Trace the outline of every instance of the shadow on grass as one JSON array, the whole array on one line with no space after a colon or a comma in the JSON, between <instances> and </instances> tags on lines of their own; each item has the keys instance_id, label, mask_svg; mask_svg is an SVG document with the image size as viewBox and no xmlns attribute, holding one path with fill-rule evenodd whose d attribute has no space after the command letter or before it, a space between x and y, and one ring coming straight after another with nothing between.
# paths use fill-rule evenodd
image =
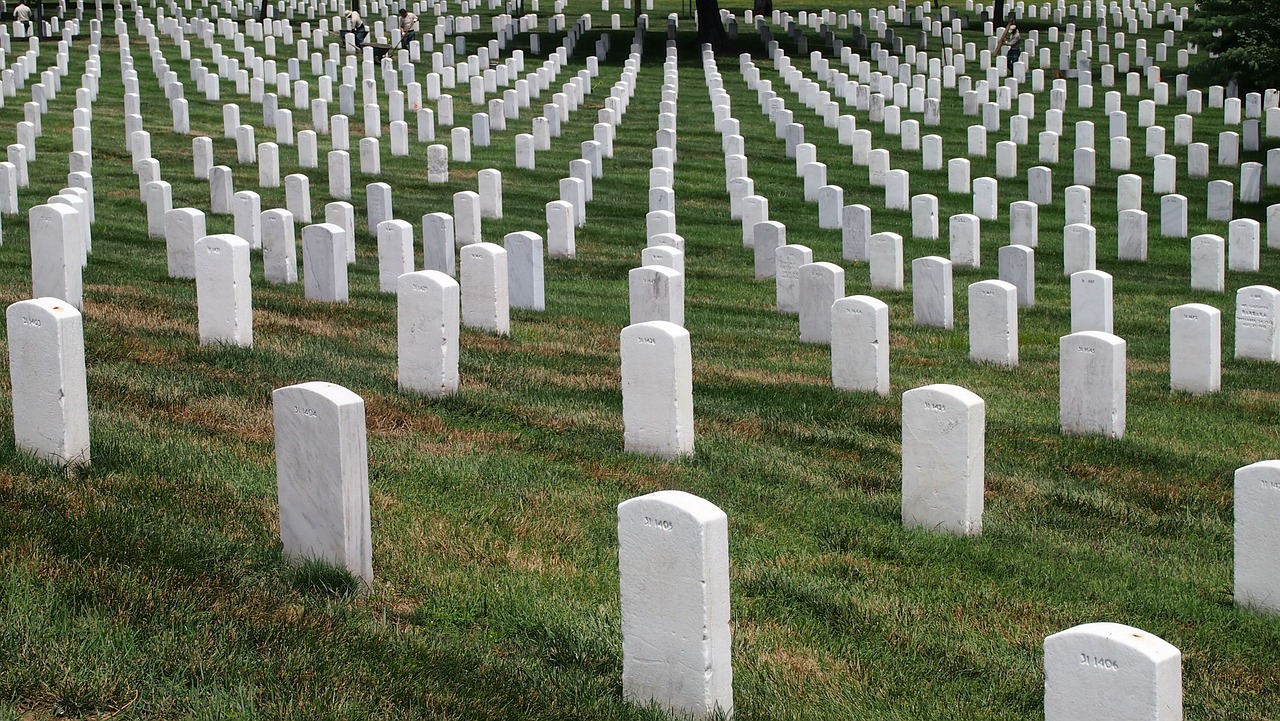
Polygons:
<instances>
[{"instance_id":1,"label":"shadow on grass","mask_svg":"<svg viewBox=\"0 0 1280 721\"><path fill-rule=\"evenodd\" d=\"M352 600L363 592L364 588L362 581L347 570L319 559L306 559L286 569L285 573L288 583L295 591L310 597L321 597L333 600Z\"/></svg>"}]
</instances>

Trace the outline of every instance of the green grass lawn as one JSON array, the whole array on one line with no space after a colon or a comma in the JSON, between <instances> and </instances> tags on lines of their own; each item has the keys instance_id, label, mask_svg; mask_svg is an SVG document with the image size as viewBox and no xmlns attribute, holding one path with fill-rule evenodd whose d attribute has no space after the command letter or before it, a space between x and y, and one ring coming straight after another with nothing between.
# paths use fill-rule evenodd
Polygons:
<instances>
[{"instance_id":1,"label":"green grass lawn","mask_svg":"<svg viewBox=\"0 0 1280 721\"><path fill-rule=\"evenodd\" d=\"M391 182L396 216L417 226L423 213L452 210L452 193L475 189L477 169L503 170L505 218L483 222L487 241L517 230L545 231L544 212L623 68L630 11L587 101L530 171L514 168L514 144L549 93L440 185L426 185L425 147L393 159L384 135L381 177L353 174L358 253L345 306L305 301L301 285L267 286L255 253L253 349L200 346L193 283L168 278L163 241L145 237L145 214L125 149L121 70L109 10L93 129L97 221L83 304L94 465L70 475L17 453L7 430L0 435L0 718L660 719L663 714L622 702L615 505L659 489L683 489L717 503L729 516L735 697L738 719L1034 719L1043 715L1042 639L1081 622L1112 621L1138 626L1182 649L1186 718L1264 720L1280 709L1280 621L1232 605L1232 472L1280 453L1280 366L1233 360L1235 289L1279 282L1280 251L1263 248L1262 274L1228 273L1224 295L1190 291L1189 240L1163 238L1134 97L1124 97L1151 225L1148 263L1119 262L1102 86L1094 110L1077 110L1072 81L1052 205L1040 209L1037 306L1020 310L1021 366L1007 370L968 362L967 284L996 276L996 251L1008 238L1008 203L1024 198L1049 93L1040 94L1016 180L1000 180L1000 219L982 222L982 268L955 270L956 330L913 328L910 293L870 292L867 266L840 261L840 231L822 230L780 141L738 72L738 52L749 52L792 109L846 200L873 208L873 230L903 233L907 258L947 254L946 218L971 209L971 196L948 194L945 171L930 172L859 112L853 115L911 176L911 191L940 197L941 240L912 239L909 213L890 211L836 136L783 85L748 28L716 58L745 139L754 185L795 242L846 268L848 294L873 294L891 307L891 396L834 391L827 348L799 344L797 319L774 312L774 284L756 281L724 188L723 159L690 21L681 23L677 229L686 239L686 324L692 335L697 456L674 464L623 453L618 335L627 321L627 270L639 264L662 77L664 2L655 13L635 91L571 260L547 261L547 311L514 311L510 338L463 330L460 395L433 401L397 390L395 296L378 293L376 244L365 229L363 185ZM288 564L279 547L270 391L313 379L342 384L366 400L375 578L371 593L353 594L350 579L326 566ZM1069 332L1069 287L1062 275L1062 189L1071 184L1075 121L1096 123L1099 180L1092 193L1099 268L1114 275L1115 333L1128 341L1128 429L1119 442L1058 434L1058 337ZM981 538L954 538L902 529L900 519L900 393L928 383L956 383L986 399L986 511ZM257 188L257 167L235 164L235 141L223 138L221 105L204 102L170 38L160 46L190 100L192 136L176 135L143 40L131 43L153 150L178 207L209 208L208 185L191 177L191 137L212 136L216 162L234 168L237 189L258 190L264 210L284 206L284 188ZM71 71L49 110L19 217L4 217L0 286L6 304L30 297L27 209L64 186L75 90L86 59L86 39L71 47ZM1199 398L1168 392L1168 308L1193 301L1223 310L1223 393ZM963 155L968 124L955 91L945 90L941 128L946 158ZM1179 177L1194 234L1228 230L1205 218L1206 180ZM282 173L306 172L318 220L328 199L326 168L298 170L296 149L281 148ZM600 13L553 89L581 68L609 14ZM260 112L224 78L222 102L237 102L263 142ZM1177 98L1157 113L1184 174L1186 149L1172 145L1173 118L1185 104ZM1196 116L1195 139L1215 146L1222 113ZM0 128L20 122L25 89L0 108ZM973 158L973 178L992 175L1003 116L988 158ZM1259 218L1280 193L1267 187L1262 205L1236 205L1238 217ZM468 92L454 89L456 123L470 126ZM231 216L208 216L208 233L231 232ZM1239 181L1239 169L1213 166L1211 177ZM0 402L0 430L13 424L8 401ZM778 29L795 66L814 76ZM296 130L309 128L310 112L294 111ZM210 65L210 51L193 41L193 55ZM1164 28L1141 33L1154 47ZM353 147L364 127L352 117Z\"/></svg>"}]
</instances>

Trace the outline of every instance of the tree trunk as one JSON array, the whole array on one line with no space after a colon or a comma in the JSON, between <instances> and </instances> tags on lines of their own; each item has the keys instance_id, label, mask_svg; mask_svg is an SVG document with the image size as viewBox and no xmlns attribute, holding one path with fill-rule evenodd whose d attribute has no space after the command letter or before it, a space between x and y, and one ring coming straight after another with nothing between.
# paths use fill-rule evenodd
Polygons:
<instances>
[{"instance_id":1,"label":"tree trunk","mask_svg":"<svg viewBox=\"0 0 1280 721\"><path fill-rule=\"evenodd\" d=\"M994 0L994 5L992 19L994 27L1002 27L1005 23L1005 4L1004 0Z\"/></svg>"},{"instance_id":2,"label":"tree trunk","mask_svg":"<svg viewBox=\"0 0 1280 721\"><path fill-rule=\"evenodd\" d=\"M698 39L700 43L710 43L714 49L722 48L725 32L720 15L720 9L718 0L696 0L696 6L698 25Z\"/></svg>"}]
</instances>

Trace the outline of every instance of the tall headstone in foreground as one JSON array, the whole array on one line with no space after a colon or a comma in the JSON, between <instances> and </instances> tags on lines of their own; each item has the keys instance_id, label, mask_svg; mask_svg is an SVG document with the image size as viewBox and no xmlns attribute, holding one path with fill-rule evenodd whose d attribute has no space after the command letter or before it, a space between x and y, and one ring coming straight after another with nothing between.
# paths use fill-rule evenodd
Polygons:
<instances>
[{"instance_id":1,"label":"tall headstone in foreground","mask_svg":"<svg viewBox=\"0 0 1280 721\"><path fill-rule=\"evenodd\" d=\"M641 704L654 703L679 718L706 719L718 713L733 715L731 649L729 622L730 599L727 518L723 511L708 501L685 492L667 490L631 499L618 506L619 559L623 645L623 694L626 699Z\"/></svg>"},{"instance_id":2,"label":"tall headstone in foreground","mask_svg":"<svg viewBox=\"0 0 1280 721\"><path fill-rule=\"evenodd\" d=\"M1118 439L1124 435L1126 410L1126 342L1117 336L1099 331L1084 331L1060 337L1060 425L1062 433L1069 435L1101 435Z\"/></svg>"},{"instance_id":3,"label":"tall headstone in foreground","mask_svg":"<svg viewBox=\"0 0 1280 721\"><path fill-rule=\"evenodd\" d=\"M324 382L310 382L276 389L272 395L281 536L286 556L296 559L318 559L344 568L368 585L373 580L366 435L364 400L344 387Z\"/></svg>"},{"instance_id":4,"label":"tall headstone in foreground","mask_svg":"<svg viewBox=\"0 0 1280 721\"><path fill-rule=\"evenodd\" d=\"M57 298L43 297L18 302L8 306L6 315L15 440L16 447L44 460L71 466L87 466L90 461L90 442L82 316L71 304Z\"/></svg>"},{"instance_id":5,"label":"tall headstone in foreground","mask_svg":"<svg viewBox=\"0 0 1280 721\"><path fill-rule=\"evenodd\" d=\"M397 302L398 356L398 384L401 389L419 392L432 397L443 397L457 393L459 383L460 290L458 283L445 273L433 270L402 274L398 280Z\"/></svg>"},{"instance_id":6,"label":"tall headstone in foreground","mask_svg":"<svg viewBox=\"0 0 1280 721\"><path fill-rule=\"evenodd\" d=\"M958 535L977 535L981 533L985 463L985 401L963 387L945 384L935 384L904 392L902 400L902 519L905 527L939 530Z\"/></svg>"},{"instance_id":7,"label":"tall headstone in foreground","mask_svg":"<svg viewBox=\"0 0 1280 721\"><path fill-rule=\"evenodd\" d=\"M873 392L886 397L890 391L889 370L889 313L887 304L870 296L856 295L839 299L831 307L832 382L834 387L845 390Z\"/></svg>"},{"instance_id":8,"label":"tall headstone in foreground","mask_svg":"<svg viewBox=\"0 0 1280 721\"><path fill-rule=\"evenodd\" d=\"M1280 362L1280 335L1277 331L1277 322L1280 318L1280 291L1269 286L1255 285L1242 288L1237 291L1236 308L1235 357L1274 362Z\"/></svg>"},{"instance_id":9,"label":"tall headstone in foreground","mask_svg":"<svg viewBox=\"0 0 1280 721\"><path fill-rule=\"evenodd\" d=\"M1280 516L1280 460L1267 460L1237 469L1234 480L1235 516L1234 545L1234 596L1237 604L1280 615L1280 526L1275 522Z\"/></svg>"},{"instance_id":10,"label":"tall headstone in foreground","mask_svg":"<svg viewBox=\"0 0 1280 721\"><path fill-rule=\"evenodd\" d=\"M669 460L694 453L691 344L688 330L667 321L650 321L627 326L622 330L620 347L625 447L626 452L654 455Z\"/></svg>"},{"instance_id":11,"label":"tall headstone in foreground","mask_svg":"<svg viewBox=\"0 0 1280 721\"><path fill-rule=\"evenodd\" d=\"M250 247L249 242L233 234L208 235L195 243L196 290L200 343L205 344L221 344L251 347L253 343L252 301L250 279Z\"/></svg>"},{"instance_id":12,"label":"tall headstone in foreground","mask_svg":"<svg viewBox=\"0 0 1280 721\"><path fill-rule=\"evenodd\" d=\"M1182 721L1182 690L1181 655L1178 649L1161 639L1131 626L1106 622L1082 624L1045 638L1045 721Z\"/></svg>"}]
</instances>

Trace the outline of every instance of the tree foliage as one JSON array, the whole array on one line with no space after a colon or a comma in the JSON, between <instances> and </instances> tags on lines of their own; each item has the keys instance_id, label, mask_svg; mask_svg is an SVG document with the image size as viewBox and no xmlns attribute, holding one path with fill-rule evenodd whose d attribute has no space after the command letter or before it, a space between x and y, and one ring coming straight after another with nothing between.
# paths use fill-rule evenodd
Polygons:
<instances>
[{"instance_id":1,"label":"tree foliage","mask_svg":"<svg viewBox=\"0 0 1280 721\"><path fill-rule=\"evenodd\" d=\"M1275 0L1200 0L1193 9L1189 21L1190 39L1199 46L1202 56L1199 70L1209 79L1220 81L1235 79L1245 88L1260 88L1275 85L1280 78L1280 9Z\"/></svg>"}]
</instances>

